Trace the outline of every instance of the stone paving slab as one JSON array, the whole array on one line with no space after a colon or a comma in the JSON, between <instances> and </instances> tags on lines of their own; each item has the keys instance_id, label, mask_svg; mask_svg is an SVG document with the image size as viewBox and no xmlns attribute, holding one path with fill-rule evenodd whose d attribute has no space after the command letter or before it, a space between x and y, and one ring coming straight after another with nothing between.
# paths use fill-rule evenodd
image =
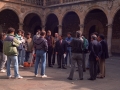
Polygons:
<instances>
[{"instance_id":1,"label":"stone paving slab","mask_svg":"<svg viewBox=\"0 0 120 90\"><path fill-rule=\"evenodd\" d=\"M48 68L47 66L46 73L48 76L48 78L45 78L43 79L39 77L34 77L34 69L33 67L29 68L20 68L20 74L25 78L21 79L7 79L6 77L6 73L0 73L0 90L120 90L120 57L112 57L107 60L106 61L106 75L105 79L98 79L95 81L88 81L87 78L89 78L89 71L85 72L84 75L84 80L82 81L78 80L78 72L75 72L74 79L75 80L70 81L66 79L68 77L70 70L69 66L67 70L58 69L56 64L54 67L55 68ZM13 70L11 70L12 72L13 74Z\"/></svg>"}]
</instances>

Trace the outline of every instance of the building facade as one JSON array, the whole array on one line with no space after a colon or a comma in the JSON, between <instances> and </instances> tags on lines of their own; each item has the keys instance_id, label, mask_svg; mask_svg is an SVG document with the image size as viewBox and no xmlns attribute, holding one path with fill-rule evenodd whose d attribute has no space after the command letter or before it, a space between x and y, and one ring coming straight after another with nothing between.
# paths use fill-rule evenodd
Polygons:
<instances>
[{"instance_id":1,"label":"building facade","mask_svg":"<svg viewBox=\"0 0 120 90\"><path fill-rule=\"evenodd\" d=\"M46 30L51 30L53 35L56 32L65 36L67 32L72 32L73 36L74 36L76 31L79 30L81 30L85 36L86 37L89 39L90 38L90 34L94 32L103 33L106 37L108 43L109 53L120 53L120 42L119 44L120 38L120 0L1 0L0 3L0 31L7 31L5 30L9 27L13 27L17 30L18 29L22 29L25 31L29 31L33 33L34 35L37 29Z\"/></svg>"}]
</instances>

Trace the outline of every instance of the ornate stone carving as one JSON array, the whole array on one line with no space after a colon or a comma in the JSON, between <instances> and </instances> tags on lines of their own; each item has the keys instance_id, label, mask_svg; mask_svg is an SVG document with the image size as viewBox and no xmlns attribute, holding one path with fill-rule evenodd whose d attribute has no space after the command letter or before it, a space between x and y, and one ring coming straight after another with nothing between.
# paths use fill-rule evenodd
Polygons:
<instances>
[{"instance_id":1,"label":"ornate stone carving","mask_svg":"<svg viewBox=\"0 0 120 90\"><path fill-rule=\"evenodd\" d=\"M109 10L111 10L113 6L113 1L115 0L110 0L107 2L107 6Z\"/></svg>"},{"instance_id":2,"label":"ornate stone carving","mask_svg":"<svg viewBox=\"0 0 120 90\"><path fill-rule=\"evenodd\" d=\"M21 13L25 13L25 8L22 7L21 9Z\"/></svg>"}]
</instances>

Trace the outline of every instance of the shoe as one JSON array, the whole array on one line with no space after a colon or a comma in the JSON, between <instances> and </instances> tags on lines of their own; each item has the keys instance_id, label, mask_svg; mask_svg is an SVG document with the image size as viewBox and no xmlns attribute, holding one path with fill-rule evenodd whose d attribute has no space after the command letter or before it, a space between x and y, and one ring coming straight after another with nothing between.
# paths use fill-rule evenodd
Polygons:
<instances>
[{"instance_id":1,"label":"shoe","mask_svg":"<svg viewBox=\"0 0 120 90\"><path fill-rule=\"evenodd\" d=\"M47 77L47 75L43 75L40 77L45 78Z\"/></svg>"},{"instance_id":2,"label":"shoe","mask_svg":"<svg viewBox=\"0 0 120 90\"><path fill-rule=\"evenodd\" d=\"M53 67L51 64L49 67Z\"/></svg>"},{"instance_id":3,"label":"shoe","mask_svg":"<svg viewBox=\"0 0 120 90\"><path fill-rule=\"evenodd\" d=\"M14 78L18 79L22 79L24 77L21 76L19 76Z\"/></svg>"},{"instance_id":4,"label":"shoe","mask_svg":"<svg viewBox=\"0 0 120 90\"><path fill-rule=\"evenodd\" d=\"M37 75L34 76L37 77L38 77L38 73Z\"/></svg>"},{"instance_id":5,"label":"shoe","mask_svg":"<svg viewBox=\"0 0 120 90\"><path fill-rule=\"evenodd\" d=\"M80 80L83 80L83 78L80 78Z\"/></svg>"},{"instance_id":6,"label":"shoe","mask_svg":"<svg viewBox=\"0 0 120 90\"><path fill-rule=\"evenodd\" d=\"M19 65L19 67L25 67L23 65Z\"/></svg>"},{"instance_id":7,"label":"shoe","mask_svg":"<svg viewBox=\"0 0 120 90\"><path fill-rule=\"evenodd\" d=\"M61 68L59 65L58 68Z\"/></svg>"},{"instance_id":8,"label":"shoe","mask_svg":"<svg viewBox=\"0 0 120 90\"><path fill-rule=\"evenodd\" d=\"M73 79L68 77L67 79L69 80L73 80Z\"/></svg>"},{"instance_id":9,"label":"shoe","mask_svg":"<svg viewBox=\"0 0 120 90\"><path fill-rule=\"evenodd\" d=\"M62 67L62 69L68 69L66 67Z\"/></svg>"},{"instance_id":10,"label":"shoe","mask_svg":"<svg viewBox=\"0 0 120 90\"><path fill-rule=\"evenodd\" d=\"M7 77L9 78L7 79L10 79L14 77L11 75Z\"/></svg>"},{"instance_id":11,"label":"shoe","mask_svg":"<svg viewBox=\"0 0 120 90\"><path fill-rule=\"evenodd\" d=\"M88 78L88 80L95 80L92 78Z\"/></svg>"},{"instance_id":12,"label":"shoe","mask_svg":"<svg viewBox=\"0 0 120 90\"><path fill-rule=\"evenodd\" d=\"M0 71L1 73L5 73L7 71L3 69L1 70Z\"/></svg>"}]
</instances>

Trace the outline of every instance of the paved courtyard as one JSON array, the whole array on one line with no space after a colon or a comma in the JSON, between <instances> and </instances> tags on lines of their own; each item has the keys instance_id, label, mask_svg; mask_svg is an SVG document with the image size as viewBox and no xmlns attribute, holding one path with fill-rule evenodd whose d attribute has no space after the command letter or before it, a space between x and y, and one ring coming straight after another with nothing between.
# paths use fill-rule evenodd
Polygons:
<instances>
[{"instance_id":1,"label":"paved courtyard","mask_svg":"<svg viewBox=\"0 0 120 90\"><path fill-rule=\"evenodd\" d=\"M120 57L110 57L106 62L106 78L104 79L98 79L95 81L88 81L87 78L89 78L89 73L88 71L84 73L84 79L83 81L79 80L76 79L78 79L78 75L77 70L75 73L73 82L66 79L68 76L70 70L69 66L67 70L58 69L57 66L57 65L52 68L48 68L47 66L46 73L48 76L48 78L45 78L43 79L39 77L34 77L34 69L33 67L29 68L20 68L20 74L25 78L21 79L7 79L6 77L6 73L0 73L0 90L120 90ZM13 74L13 69L12 72Z\"/></svg>"}]
</instances>

